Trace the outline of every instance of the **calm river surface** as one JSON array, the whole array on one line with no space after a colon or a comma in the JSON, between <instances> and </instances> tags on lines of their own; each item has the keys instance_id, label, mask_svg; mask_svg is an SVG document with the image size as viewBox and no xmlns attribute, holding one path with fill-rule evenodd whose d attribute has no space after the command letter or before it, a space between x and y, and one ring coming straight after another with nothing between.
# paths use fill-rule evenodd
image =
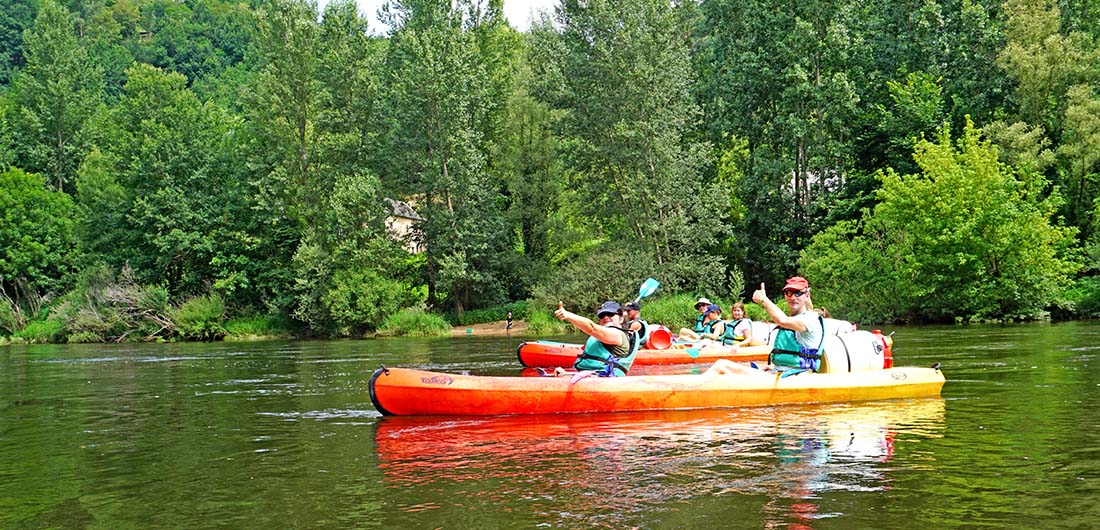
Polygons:
<instances>
[{"instance_id":1,"label":"calm river surface","mask_svg":"<svg viewBox=\"0 0 1100 530\"><path fill-rule=\"evenodd\" d=\"M991 326L894 328L896 364L927 366L939 361L948 379L942 398L804 407L471 419L381 418L369 401L367 383L373 370L382 364L491 375L519 374L514 351L521 338L406 339L240 343L41 346L0 347L0 528L667 528L929 529L934 528L1099 528L1100 517L1100 322Z\"/></svg>"}]
</instances>

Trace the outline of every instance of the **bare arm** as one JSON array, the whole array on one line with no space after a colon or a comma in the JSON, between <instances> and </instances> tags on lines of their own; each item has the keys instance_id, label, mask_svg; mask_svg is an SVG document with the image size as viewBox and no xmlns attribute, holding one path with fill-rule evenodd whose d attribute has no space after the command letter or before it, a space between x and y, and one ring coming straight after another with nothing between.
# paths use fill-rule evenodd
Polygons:
<instances>
[{"instance_id":1,"label":"bare arm","mask_svg":"<svg viewBox=\"0 0 1100 530\"><path fill-rule=\"evenodd\" d=\"M560 320L567 321L579 330L597 339L602 343L615 346L623 344L622 331L617 329L599 325L587 318L564 309L560 304L555 314Z\"/></svg>"},{"instance_id":2,"label":"bare arm","mask_svg":"<svg viewBox=\"0 0 1100 530\"><path fill-rule=\"evenodd\" d=\"M712 333L703 333L701 337L712 340L719 340L724 333L725 329L725 323L721 321L716 325L712 328Z\"/></svg>"},{"instance_id":3,"label":"bare arm","mask_svg":"<svg viewBox=\"0 0 1100 530\"><path fill-rule=\"evenodd\" d=\"M752 324L751 320L746 320L747 324L743 340L735 344L735 346L749 345L751 342L753 337L752 332Z\"/></svg>"},{"instance_id":4,"label":"bare arm","mask_svg":"<svg viewBox=\"0 0 1100 530\"><path fill-rule=\"evenodd\" d=\"M794 331L803 332L807 329L805 323L797 319L787 315L774 303L767 297L764 284L761 283L760 289L754 292L753 297L753 301L764 307L770 318L779 326Z\"/></svg>"}]
</instances>

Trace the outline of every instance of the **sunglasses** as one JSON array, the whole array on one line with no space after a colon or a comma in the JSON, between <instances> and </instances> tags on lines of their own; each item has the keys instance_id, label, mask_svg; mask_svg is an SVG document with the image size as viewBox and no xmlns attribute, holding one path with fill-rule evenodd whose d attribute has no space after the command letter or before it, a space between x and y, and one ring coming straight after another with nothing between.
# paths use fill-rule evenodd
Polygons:
<instances>
[{"instance_id":1,"label":"sunglasses","mask_svg":"<svg viewBox=\"0 0 1100 530\"><path fill-rule=\"evenodd\" d=\"M600 319L609 318L617 315L617 313L600 313L596 316Z\"/></svg>"},{"instance_id":2,"label":"sunglasses","mask_svg":"<svg viewBox=\"0 0 1100 530\"><path fill-rule=\"evenodd\" d=\"M790 290L783 290L783 294L786 296L791 296L796 297L805 295L808 292L804 290L800 291Z\"/></svg>"}]
</instances>

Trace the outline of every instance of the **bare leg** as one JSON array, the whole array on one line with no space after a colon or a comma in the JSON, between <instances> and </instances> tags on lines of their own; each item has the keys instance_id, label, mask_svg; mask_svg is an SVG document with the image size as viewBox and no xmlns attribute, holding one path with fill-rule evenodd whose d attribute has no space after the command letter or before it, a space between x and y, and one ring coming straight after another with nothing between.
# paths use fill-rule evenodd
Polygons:
<instances>
[{"instance_id":1,"label":"bare leg","mask_svg":"<svg viewBox=\"0 0 1100 530\"><path fill-rule=\"evenodd\" d=\"M705 374L712 375L737 374L763 374L764 372L747 365L731 361L727 359L718 359L711 367L706 370Z\"/></svg>"}]
</instances>

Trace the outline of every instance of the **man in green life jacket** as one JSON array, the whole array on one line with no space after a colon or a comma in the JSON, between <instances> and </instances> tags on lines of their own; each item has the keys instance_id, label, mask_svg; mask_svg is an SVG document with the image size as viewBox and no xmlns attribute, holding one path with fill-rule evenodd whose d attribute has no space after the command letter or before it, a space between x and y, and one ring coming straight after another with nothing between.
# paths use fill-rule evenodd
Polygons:
<instances>
[{"instance_id":1,"label":"man in green life jacket","mask_svg":"<svg viewBox=\"0 0 1100 530\"><path fill-rule=\"evenodd\" d=\"M786 314L773 302L767 296L764 283L760 284L760 289L753 293L753 301L765 308L770 318L780 328L773 343L773 351L768 361L778 367L784 367L789 369L817 371L820 365L820 356L825 334L823 320L812 308L808 281L804 277L796 276L787 280L782 292L788 305L788 310ZM710 374L743 373L766 373L721 358L706 372Z\"/></svg>"},{"instance_id":2,"label":"man in green life jacket","mask_svg":"<svg viewBox=\"0 0 1100 530\"><path fill-rule=\"evenodd\" d=\"M788 306L788 313L784 314L782 310L767 297L764 284L753 295L753 300L765 308L769 316L779 328L773 346L773 351L770 362L776 365L817 371L820 365L821 351L824 339L824 323L822 317L814 311L810 297L810 286L804 277L796 276L787 280L782 291Z\"/></svg>"},{"instance_id":3,"label":"man in green life jacket","mask_svg":"<svg viewBox=\"0 0 1100 530\"><path fill-rule=\"evenodd\" d=\"M603 377L616 377L626 375L632 364L638 348L638 342L635 336L623 327L623 310L617 302L607 300L597 311L598 323L564 309L560 302L555 314L559 320L567 321L579 330L590 336L573 366L578 372L578 376L574 380L593 373Z\"/></svg>"}]
</instances>

